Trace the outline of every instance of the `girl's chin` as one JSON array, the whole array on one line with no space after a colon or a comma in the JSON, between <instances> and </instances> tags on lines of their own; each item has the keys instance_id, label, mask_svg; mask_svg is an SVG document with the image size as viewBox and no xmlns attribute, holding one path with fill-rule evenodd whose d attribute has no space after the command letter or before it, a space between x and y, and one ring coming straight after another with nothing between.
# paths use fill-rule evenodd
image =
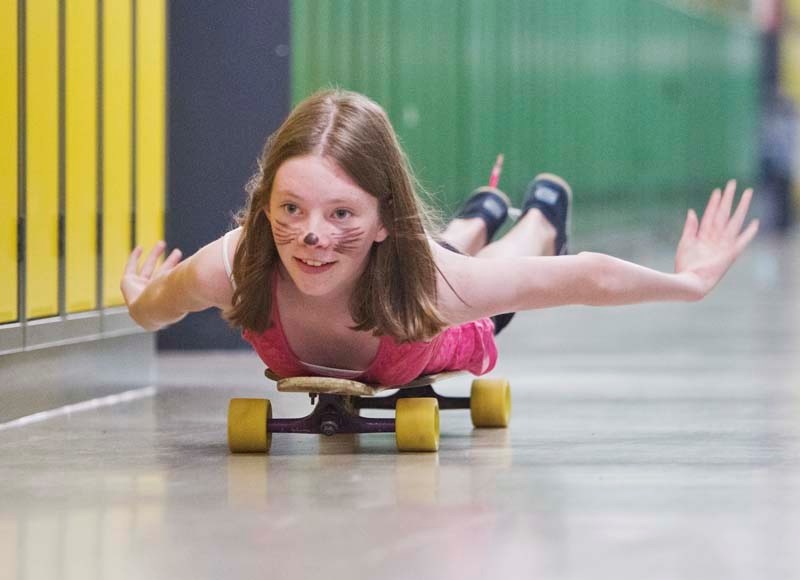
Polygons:
<instances>
[{"instance_id":1,"label":"girl's chin","mask_svg":"<svg viewBox=\"0 0 800 580\"><path fill-rule=\"evenodd\" d=\"M296 268L288 269L284 268L285 277L290 279L295 288L303 294L309 296L323 296L336 290L337 283L329 279L323 280L322 277L312 274L308 274Z\"/></svg>"},{"instance_id":2,"label":"girl's chin","mask_svg":"<svg viewBox=\"0 0 800 580\"><path fill-rule=\"evenodd\" d=\"M301 294L310 298L319 298L328 297L333 298L339 296L348 295L352 293L357 283L357 277L348 283L348 281L337 278L325 280L300 273L292 273L290 277L295 287Z\"/></svg>"}]
</instances>

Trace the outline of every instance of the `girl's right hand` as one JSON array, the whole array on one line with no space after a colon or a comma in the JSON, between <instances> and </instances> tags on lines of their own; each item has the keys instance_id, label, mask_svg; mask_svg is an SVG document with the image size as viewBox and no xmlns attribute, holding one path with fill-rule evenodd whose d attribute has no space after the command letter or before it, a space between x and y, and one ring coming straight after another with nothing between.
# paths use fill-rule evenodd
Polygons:
<instances>
[{"instance_id":1,"label":"girl's right hand","mask_svg":"<svg viewBox=\"0 0 800 580\"><path fill-rule=\"evenodd\" d=\"M178 249L174 249L160 266L156 263L166 248L165 242L161 239L151 250L141 268L137 266L143 250L141 246L137 246L130 255L120 284L122 293L129 310L149 285L153 281L166 275L181 261L182 252Z\"/></svg>"}]
</instances>

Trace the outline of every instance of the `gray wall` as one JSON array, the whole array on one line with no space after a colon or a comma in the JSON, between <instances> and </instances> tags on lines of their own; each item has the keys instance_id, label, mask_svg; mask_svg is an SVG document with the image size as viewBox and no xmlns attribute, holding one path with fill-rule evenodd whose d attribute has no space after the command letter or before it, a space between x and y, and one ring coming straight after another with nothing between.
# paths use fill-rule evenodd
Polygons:
<instances>
[{"instance_id":1,"label":"gray wall","mask_svg":"<svg viewBox=\"0 0 800 580\"><path fill-rule=\"evenodd\" d=\"M290 44L289 0L247 1L230 2L175 0L169 3L169 166L166 235L169 246L179 248L188 256L230 228L232 214L244 203L244 185L255 168L255 161L267 136L278 127L290 110L289 48ZM220 319L218 311L211 310L192 315L158 334L158 349L197 349L246 347L245 342Z\"/></svg>"}]
</instances>

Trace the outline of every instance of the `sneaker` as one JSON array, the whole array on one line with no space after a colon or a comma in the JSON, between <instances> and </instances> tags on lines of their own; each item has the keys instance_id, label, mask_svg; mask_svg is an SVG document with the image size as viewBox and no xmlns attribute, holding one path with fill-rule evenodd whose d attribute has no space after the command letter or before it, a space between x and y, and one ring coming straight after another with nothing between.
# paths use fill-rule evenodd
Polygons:
<instances>
[{"instance_id":1,"label":"sneaker","mask_svg":"<svg viewBox=\"0 0 800 580\"><path fill-rule=\"evenodd\" d=\"M465 219L479 217L484 220L487 230L487 241L491 242L494 236L507 219L511 202L507 195L498 189L486 186L475 189L454 217L458 219Z\"/></svg>"},{"instance_id":2,"label":"sneaker","mask_svg":"<svg viewBox=\"0 0 800 580\"><path fill-rule=\"evenodd\" d=\"M567 239L571 228L570 209L572 198L572 192L568 183L557 175L547 173L543 173L536 176L527 188L522 205L520 219L532 208L539 209L543 215L556 229L555 250L555 255L564 255L568 253L567 246Z\"/></svg>"}]
</instances>

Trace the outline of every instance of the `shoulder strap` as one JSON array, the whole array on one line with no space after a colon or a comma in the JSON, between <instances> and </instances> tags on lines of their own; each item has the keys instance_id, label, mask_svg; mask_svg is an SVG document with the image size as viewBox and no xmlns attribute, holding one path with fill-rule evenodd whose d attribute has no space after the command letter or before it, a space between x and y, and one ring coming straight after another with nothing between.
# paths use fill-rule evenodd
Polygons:
<instances>
[{"instance_id":1,"label":"shoulder strap","mask_svg":"<svg viewBox=\"0 0 800 580\"><path fill-rule=\"evenodd\" d=\"M231 230L223 236L222 250L223 254L223 259L226 272L229 279L233 288L235 289L235 283L233 279L232 273L232 269L229 257L228 247L229 245L229 237L233 232L235 230Z\"/></svg>"}]
</instances>

